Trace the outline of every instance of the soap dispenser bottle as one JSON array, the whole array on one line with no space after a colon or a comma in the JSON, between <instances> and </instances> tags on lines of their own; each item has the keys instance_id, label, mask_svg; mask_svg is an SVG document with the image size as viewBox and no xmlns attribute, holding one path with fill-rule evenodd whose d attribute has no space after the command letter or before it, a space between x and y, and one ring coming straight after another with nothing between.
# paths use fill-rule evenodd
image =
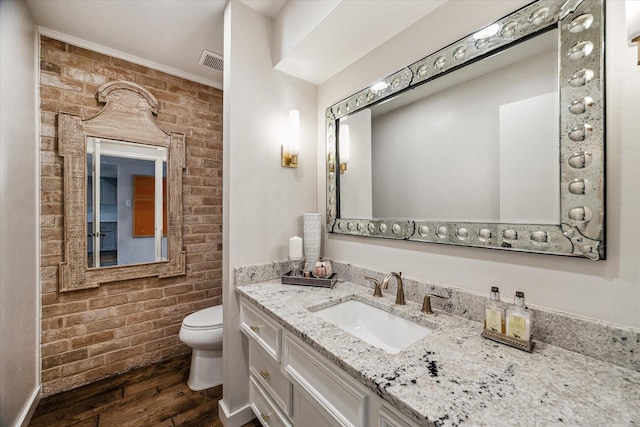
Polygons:
<instances>
[{"instance_id":1,"label":"soap dispenser bottle","mask_svg":"<svg viewBox=\"0 0 640 427\"><path fill-rule=\"evenodd\" d=\"M507 308L506 315L507 320L506 327L506 335L515 338L525 341L529 341L531 337L531 326L532 312L525 307L525 302L524 293L520 291L517 291L514 300L514 305Z\"/></svg>"},{"instance_id":2,"label":"soap dispenser bottle","mask_svg":"<svg viewBox=\"0 0 640 427\"><path fill-rule=\"evenodd\" d=\"M494 285L491 289L489 301L485 304L484 325L485 330L497 333L504 334L505 332L505 310L500 300L499 288Z\"/></svg>"}]
</instances>

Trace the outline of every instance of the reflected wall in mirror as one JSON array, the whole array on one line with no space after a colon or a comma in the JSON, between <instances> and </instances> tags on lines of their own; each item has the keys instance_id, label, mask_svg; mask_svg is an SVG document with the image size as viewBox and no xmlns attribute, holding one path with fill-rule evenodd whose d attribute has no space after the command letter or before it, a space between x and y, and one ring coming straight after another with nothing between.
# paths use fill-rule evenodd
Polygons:
<instances>
[{"instance_id":1,"label":"reflected wall in mirror","mask_svg":"<svg viewBox=\"0 0 640 427\"><path fill-rule=\"evenodd\" d=\"M447 75L429 84L422 85L389 100L360 110L338 120L339 129L349 126L350 140L350 158L348 170L340 175L340 213L344 218L417 219L428 221L449 221L557 224L559 220L558 120L557 55L557 30L553 30ZM453 175L456 179L440 180Z\"/></svg>"},{"instance_id":2,"label":"reflected wall in mirror","mask_svg":"<svg viewBox=\"0 0 640 427\"><path fill-rule=\"evenodd\" d=\"M166 199L165 192L167 153L166 147L156 147L144 144L132 144L127 142L87 137L87 251L88 268L155 262L167 260L166 216Z\"/></svg>"},{"instance_id":3,"label":"reflected wall in mirror","mask_svg":"<svg viewBox=\"0 0 640 427\"><path fill-rule=\"evenodd\" d=\"M165 131L158 126L154 117L157 112L157 102L153 95L141 86L129 82L119 81L106 84L98 90L98 100L107 104L96 116L86 119L73 114L59 113L58 120L60 132L58 154L64 158L65 261L59 265L59 291L66 291L96 287L103 283L153 276L168 277L185 274L186 257L182 236L182 177L185 161L184 134Z\"/></svg>"},{"instance_id":4,"label":"reflected wall in mirror","mask_svg":"<svg viewBox=\"0 0 640 427\"><path fill-rule=\"evenodd\" d=\"M542 0L533 3L328 108L327 113L327 230L335 233L536 252L604 259L604 34L603 3L599 0L572 1Z\"/></svg>"}]
</instances>

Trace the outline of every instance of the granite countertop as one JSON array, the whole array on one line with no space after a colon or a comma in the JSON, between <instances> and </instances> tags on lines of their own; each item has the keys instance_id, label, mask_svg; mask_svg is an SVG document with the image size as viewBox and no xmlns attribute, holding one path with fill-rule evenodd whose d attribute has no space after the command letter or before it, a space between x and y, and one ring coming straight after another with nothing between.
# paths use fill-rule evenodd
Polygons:
<instances>
[{"instance_id":1,"label":"granite countertop","mask_svg":"<svg viewBox=\"0 0 640 427\"><path fill-rule=\"evenodd\" d=\"M395 295L385 294L383 298L374 298L370 289L348 282L340 282L332 289L280 284L279 280L237 287L237 291L266 312L275 320L417 423L423 425L449 426L502 425L568 425L579 426L594 425L621 426L640 425L640 373L537 341L532 354L481 338L482 324L436 310L432 315L424 315L417 304L409 301L405 306L394 305ZM435 329L431 334L395 354L387 354L313 314L316 310L350 299L363 301Z\"/></svg>"}]
</instances>

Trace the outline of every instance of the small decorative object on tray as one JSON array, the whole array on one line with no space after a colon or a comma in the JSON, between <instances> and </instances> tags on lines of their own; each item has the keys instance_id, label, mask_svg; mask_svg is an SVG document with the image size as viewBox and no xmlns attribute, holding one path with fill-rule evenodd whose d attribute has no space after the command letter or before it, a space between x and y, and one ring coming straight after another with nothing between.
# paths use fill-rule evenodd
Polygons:
<instances>
[{"instance_id":1,"label":"small decorative object on tray","mask_svg":"<svg viewBox=\"0 0 640 427\"><path fill-rule=\"evenodd\" d=\"M532 340L525 341L514 337L507 336L507 335L485 329L484 329L481 335L482 337L522 350L529 352L532 352L535 344Z\"/></svg>"},{"instance_id":2,"label":"small decorative object on tray","mask_svg":"<svg viewBox=\"0 0 640 427\"><path fill-rule=\"evenodd\" d=\"M312 275L317 278L323 278L321 279L327 278L333 275L332 266L329 261L316 261L312 271Z\"/></svg>"},{"instance_id":3,"label":"small decorative object on tray","mask_svg":"<svg viewBox=\"0 0 640 427\"><path fill-rule=\"evenodd\" d=\"M293 258L289 257L289 261L291 269L290 274L292 276L297 276L302 277L302 273L304 261L304 258L300 257L301 258Z\"/></svg>"},{"instance_id":4,"label":"small decorative object on tray","mask_svg":"<svg viewBox=\"0 0 640 427\"><path fill-rule=\"evenodd\" d=\"M281 277L281 284L289 284L311 286L330 288L334 287L338 280L336 273L332 274L328 277L324 278L311 277L297 276L292 276L292 271L290 271Z\"/></svg>"}]
</instances>

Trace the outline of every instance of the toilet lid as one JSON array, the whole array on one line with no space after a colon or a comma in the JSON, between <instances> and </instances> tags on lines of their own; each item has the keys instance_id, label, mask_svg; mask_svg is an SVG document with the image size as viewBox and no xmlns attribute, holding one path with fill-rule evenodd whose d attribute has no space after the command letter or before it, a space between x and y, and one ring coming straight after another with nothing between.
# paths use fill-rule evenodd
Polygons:
<instances>
[{"instance_id":1,"label":"toilet lid","mask_svg":"<svg viewBox=\"0 0 640 427\"><path fill-rule=\"evenodd\" d=\"M222 327L223 321L223 308L221 304L217 306L211 307L204 309L198 311L185 317L183 323L185 326L195 328L217 328Z\"/></svg>"}]
</instances>

